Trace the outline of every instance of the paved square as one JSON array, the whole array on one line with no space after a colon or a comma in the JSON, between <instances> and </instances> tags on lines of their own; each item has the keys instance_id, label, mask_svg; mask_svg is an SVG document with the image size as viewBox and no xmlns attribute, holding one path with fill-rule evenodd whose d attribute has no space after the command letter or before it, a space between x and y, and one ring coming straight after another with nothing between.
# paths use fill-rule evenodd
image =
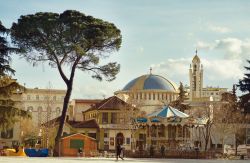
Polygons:
<instances>
[{"instance_id":1,"label":"paved square","mask_svg":"<svg viewBox=\"0 0 250 163\"><path fill-rule=\"evenodd\" d=\"M123 163L127 163L131 162L136 163L182 163L228 163L226 162L235 163L249 162L249 160L204 160L184 159L148 159L142 158L144 159L136 158L138 159L132 158L125 158L125 160L120 160L116 161L115 158L81 158L71 157L73 158L67 157L55 158L51 157L43 158L38 158L20 157L0 157L0 163L115 163L119 162Z\"/></svg>"}]
</instances>

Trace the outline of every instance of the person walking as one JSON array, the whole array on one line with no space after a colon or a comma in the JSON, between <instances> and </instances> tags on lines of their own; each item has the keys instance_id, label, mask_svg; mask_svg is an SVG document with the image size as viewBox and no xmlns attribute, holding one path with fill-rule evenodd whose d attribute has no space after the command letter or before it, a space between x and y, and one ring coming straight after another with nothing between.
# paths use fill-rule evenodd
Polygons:
<instances>
[{"instance_id":1,"label":"person walking","mask_svg":"<svg viewBox=\"0 0 250 163\"><path fill-rule=\"evenodd\" d=\"M165 157L165 146L163 144L161 147L161 152L162 158Z\"/></svg>"},{"instance_id":2,"label":"person walking","mask_svg":"<svg viewBox=\"0 0 250 163\"><path fill-rule=\"evenodd\" d=\"M124 160L122 156L121 158L121 155L122 149L120 144L118 141L116 148L116 159L118 162L118 157L122 159L123 160Z\"/></svg>"}]
</instances>

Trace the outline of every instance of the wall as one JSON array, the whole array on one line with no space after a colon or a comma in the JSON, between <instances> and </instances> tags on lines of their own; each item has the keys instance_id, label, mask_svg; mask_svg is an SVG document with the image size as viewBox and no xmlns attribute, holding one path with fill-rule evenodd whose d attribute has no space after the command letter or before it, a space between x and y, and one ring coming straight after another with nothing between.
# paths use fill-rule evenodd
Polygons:
<instances>
[{"instance_id":1,"label":"wall","mask_svg":"<svg viewBox=\"0 0 250 163\"><path fill-rule=\"evenodd\" d=\"M83 151L85 155L86 156L90 156L93 154L91 153L97 152L97 144L95 140L81 134L77 134L61 139L61 147L60 145L61 152L61 156L70 156L74 157L77 156L78 150L79 149L70 148L70 140L73 139L83 140L84 142L84 147L82 147Z\"/></svg>"}]
</instances>

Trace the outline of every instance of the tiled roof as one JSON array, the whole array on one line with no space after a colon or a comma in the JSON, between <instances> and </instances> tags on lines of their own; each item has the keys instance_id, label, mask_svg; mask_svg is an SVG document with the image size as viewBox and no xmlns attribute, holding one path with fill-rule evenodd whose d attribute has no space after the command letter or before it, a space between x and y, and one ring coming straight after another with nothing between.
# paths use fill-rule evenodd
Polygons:
<instances>
[{"instance_id":1,"label":"tiled roof","mask_svg":"<svg viewBox=\"0 0 250 163\"><path fill-rule=\"evenodd\" d=\"M47 122L42 124L44 126L49 126L53 124L58 124L60 122L61 116L57 117Z\"/></svg>"},{"instance_id":2,"label":"tiled roof","mask_svg":"<svg viewBox=\"0 0 250 163\"><path fill-rule=\"evenodd\" d=\"M77 122L77 123L71 125L72 127L77 128L99 128L99 126L96 121L95 119L91 119L91 120L81 122Z\"/></svg>"},{"instance_id":3,"label":"tiled roof","mask_svg":"<svg viewBox=\"0 0 250 163\"><path fill-rule=\"evenodd\" d=\"M113 97L110 97L106 99L101 101L102 102L97 103L94 105L89 109L84 112L86 112L94 110L120 110L121 108L128 107L132 107L131 105L122 100L116 96L111 96Z\"/></svg>"}]
</instances>

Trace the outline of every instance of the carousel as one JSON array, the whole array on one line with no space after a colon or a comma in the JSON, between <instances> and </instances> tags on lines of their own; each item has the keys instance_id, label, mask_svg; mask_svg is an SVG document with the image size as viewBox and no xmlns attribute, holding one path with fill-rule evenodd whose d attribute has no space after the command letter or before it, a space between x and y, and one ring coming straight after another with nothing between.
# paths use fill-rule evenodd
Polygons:
<instances>
[{"instance_id":1,"label":"carousel","mask_svg":"<svg viewBox=\"0 0 250 163\"><path fill-rule=\"evenodd\" d=\"M156 148L160 148L162 145L169 149L190 148L194 147L195 143L192 136L192 131L194 126L199 126L198 121L186 114L170 106L164 106L159 110L143 117L136 118L136 122L138 126L139 130L137 142L136 144L139 149L147 149L151 145L155 146Z\"/></svg>"}]
</instances>

